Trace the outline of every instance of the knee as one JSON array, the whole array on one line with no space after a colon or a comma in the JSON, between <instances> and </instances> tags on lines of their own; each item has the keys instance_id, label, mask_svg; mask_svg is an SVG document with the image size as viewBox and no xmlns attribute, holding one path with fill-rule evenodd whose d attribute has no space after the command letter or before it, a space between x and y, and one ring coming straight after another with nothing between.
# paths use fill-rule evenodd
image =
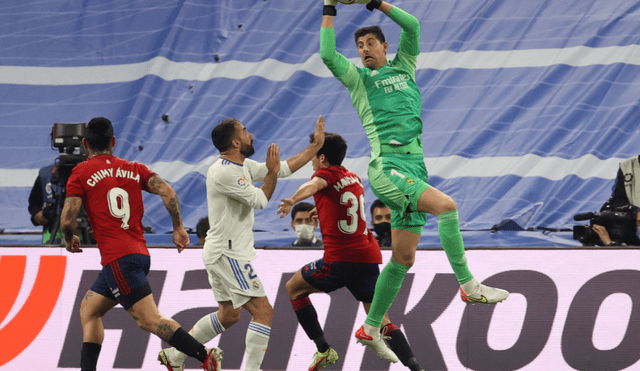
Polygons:
<instances>
[{"instance_id":1,"label":"knee","mask_svg":"<svg viewBox=\"0 0 640 371\"><path fill-rule=\"evenodd\" d=\"M306 294L304 291L299 289L293 279L290 279L285 285L288 294L291 301L298 299L302 297Z\"/></svg>"},{"instance_id":2,"label":"knee","mask_svg":"<svg viewBox=\"0 0 640 371\"><path fill-rule=\"evenodd\" d=\"M292 279L291 279L287 281L285 285L290 300L295 300L294 289Z\"/></svg>"},{"instance_id":3,"label":"knee","mask_svg":"<svg viewBox=\"0 0 640 371\"><path fill-rule=\"evenodd\" d=\"M457 205L453 198L447 195L442 205L442 212L447 212L457 210Z\"/></svg>"},{"instance_id":4,"label":"knee","mask_svg":"<svg viewBox=\"0 0 640 371\"><path fill-rule=\"evenodd\" d=\"M80 307L79 311L81 322L83 324L98 318L101 318L101 315L95 312L95 310L88 305L85 305L83 301Z\"/></svg>"},{"instance_id":5,"label":"knee","mask_svg":"<svg viewBox=\"0 0 640 371\"><path fill-rule=\"evenodd\" d=\"M410 268L412 267L415 261L415 255L410 253L402 252L397 253L397 255L394 251L393 257L394 261L407 267Z\"/></svg>"}]
</instances>

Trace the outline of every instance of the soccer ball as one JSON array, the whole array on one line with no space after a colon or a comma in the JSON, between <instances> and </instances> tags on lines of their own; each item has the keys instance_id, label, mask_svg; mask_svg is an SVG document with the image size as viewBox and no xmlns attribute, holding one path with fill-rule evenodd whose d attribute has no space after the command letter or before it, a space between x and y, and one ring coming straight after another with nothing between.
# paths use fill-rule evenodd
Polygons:
<instances>
[{"instance_id":1,"label":"soccer ball","mask_svg":"<svg viewBox=\"0 0 640 371\"><path fill-rule=\"evenodd\" d=\"M372 0L337 0L341 3L346 5L359 4L367 4Z\"/></svg>"}]
</instances>

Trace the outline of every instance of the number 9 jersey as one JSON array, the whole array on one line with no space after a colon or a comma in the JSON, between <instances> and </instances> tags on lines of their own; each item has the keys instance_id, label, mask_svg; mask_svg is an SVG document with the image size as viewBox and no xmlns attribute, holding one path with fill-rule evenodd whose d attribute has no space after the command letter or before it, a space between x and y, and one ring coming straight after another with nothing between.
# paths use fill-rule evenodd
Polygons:
<instances>
[{"instance_id":1,"label":"number 9 jersey","mask_svg":"<svg viewBox=\"0 0 640 371\"><path fill-rule=\"evenodd\" d=\"M147 190L147 182L155 173L142 164L124 160L117 157L105 154L91 158L73 168L66 187L67 198L80 196L101 255L101 264L104 266L121 257L131 254L138 254L149 255L143 233L142 219L144 211L144 207L142 199L142 189Z\"/></svg>"},{"instance_id":2,"label":"number 9 jersey","mask_svg":"<svg viewBox=\"0 0 640 371\"><path fill-rule=\"evenodd\" d=\"M332 166L319 168L312 177L320 177L328 183L326 187L314 194L314 199L318 214L322 236L324 243L324 260L332 262L382 263L381 252L377 241L367 227L364 194L364 189L359 177L342 166Z\"/></svg>"}]
</instances>

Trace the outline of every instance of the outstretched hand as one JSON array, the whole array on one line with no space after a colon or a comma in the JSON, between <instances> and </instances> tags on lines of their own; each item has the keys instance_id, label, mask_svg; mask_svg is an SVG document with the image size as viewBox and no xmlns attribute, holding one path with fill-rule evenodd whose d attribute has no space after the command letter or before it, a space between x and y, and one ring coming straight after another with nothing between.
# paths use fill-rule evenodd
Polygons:
<instances>
[{"instance_id":1,"label":"outstretched hand","mask_svg":"<svg viewBox=\"0 0 640 371\"><path fill-rule=\"evenodd\" d=\"M280 151L279 147L274 143L269 146L267 155L266 164L267 168L270 173L278 173L280 169L280 159L279 155Z\"/></svg>"},{"instance_id":2,"label":"outstretched hand","mask_svg":"<svg viewBox=\"0 0 640 371\"><path fill-rule=\"evenodd\" d=\"M281 203L278 208L277 213L280 214L280 218L283 218L290 213L291 209L294 205L295 204L293 200L289 198L290 199L285 199L281 200Z\"/></svg>"},{"instance_id":3,"label":"outstretched hand","mask_svg":"<svg viewBox=\"0 0 640 371\"><path fill-rule=\"evenodd\" d=\"M323 146L325 138L324 125L325 127L324 120L324 119L322 115L320 115L316 123L316 128L314 133L313 142L312 144L318 148L320 148Z\"/></svg>"}]
</instances>

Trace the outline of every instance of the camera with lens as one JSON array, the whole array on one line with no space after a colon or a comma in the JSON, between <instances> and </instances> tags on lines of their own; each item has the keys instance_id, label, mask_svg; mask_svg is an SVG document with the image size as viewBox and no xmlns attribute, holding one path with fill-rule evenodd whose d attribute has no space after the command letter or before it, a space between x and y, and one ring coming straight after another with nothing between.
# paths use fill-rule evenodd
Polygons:
<instances>
[{"instance_id":1,"label":"camera with lens","mask_svg":"<svg viewBox=\"0 0 640 371\"><path fill-rule=\"evenodd\" d=\"M579 225L573 227L573 239L579 241L584 245L591 246L603 244L599 236L593 229L593 225L600 225L606 228L612 241L618 241L625 242L636 237L636 228L638 208L632 205L625 205L611 209L598 212L591 212L578 214L573 217L575 221L591 220L589 225Z\"/></svg>"},{"instance_id":2,"label":"camera with lens","mask_svg":"<svg viewBox=\"0 0 640 371\"><path fill-rule=\"evenodd\" d=\"M82 162L87 158L86 150L82 144L82 140L86 134L86 123L54 123L51 135L51 143L52 149L57 149L60 155L56 160L56 171L54 175L54 181L57 181L64 188L73 168Z\"/></svg>"},{"instance_id":3,"label":"camera with lens","mask_svg":"<svg viewBox=\"0 0 640 371\"><path fill-rule=\"evenodd\" d=\"M54 202L45 204L43 210L44 216L52 223L51 230L51 239L47 243L53 243L57 236L60 226L60 220L59 215L66 196L66 186L69 178L74 167L84 161L87 157L87 153L82 143L83 138L85 137L87 128L85 123L54 123L51 132L51 149L59 151L59 156L55 162L55 168L51 182L55 186L54 191ZM78 221L78 228L84 236L85 233L86 216L82 209ZM90 241L86 237L83 241Z\"/></svg>"}]
</instances>

